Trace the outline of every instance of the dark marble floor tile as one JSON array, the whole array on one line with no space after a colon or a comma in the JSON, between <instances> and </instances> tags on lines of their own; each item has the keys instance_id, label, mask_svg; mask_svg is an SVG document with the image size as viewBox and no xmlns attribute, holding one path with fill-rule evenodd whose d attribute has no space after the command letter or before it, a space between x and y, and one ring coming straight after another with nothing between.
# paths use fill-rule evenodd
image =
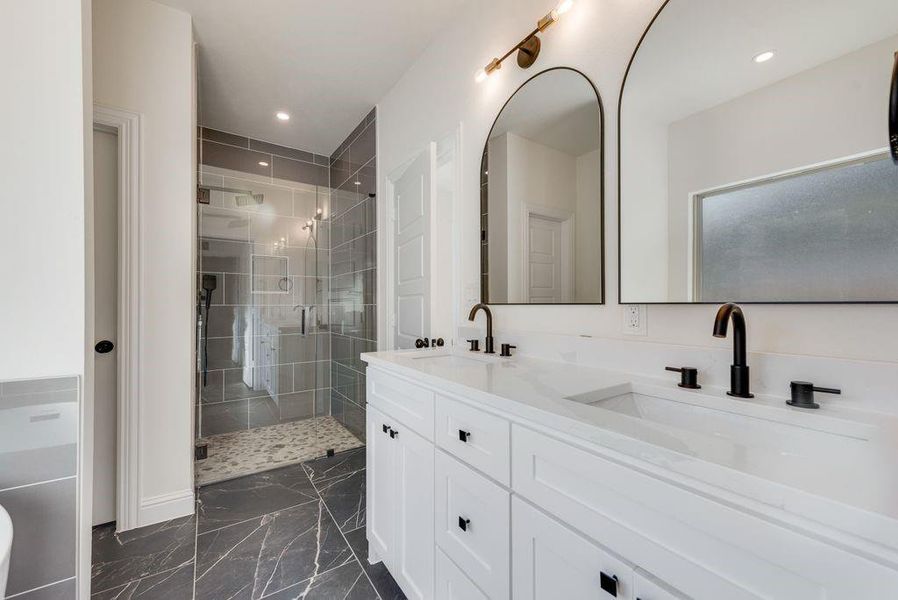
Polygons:
<instances>
[{"instance_id":1,"label":"dark marble floor tile","mask_svg":"<svg viewBox=\"0 0 898 600\"><path fill-rule=\"evenodd\" d=\"M354 560L332 570L265 597L265 600L331 600L335 599L358 600L378 600L378 596L374 589L357 562Z\"/></svg>"},{"instance_id":2,"label":"dark marble floor tile","mask_svg":"<svg viewBox=\"0 0 898 600\"><path fill-rule=\"evenodd\" d=\"M241 523L199 535L197 541L196 600L241 599L255 599L283 589L354 560L352 552L321 501L313 501Z\"/></svg>"},{"instance_id":3,"label":"dark marble floor tile","mask_svg":"<svg viewBox=\"0 0 898 600\"><path fill-rule=\"evenodd\" d=\"M93 530L91 581L93 592L104 591L147 576L188 564L193 559L196 528L196 518L192 515L121 533L115 534L113 525L100 526Z\"/></svg>"},{"instance_id":4,"label":"dark marble floor tile","mask_svg":"<svg viewBox=\"0 0 898 600\"><path fill-rule=\"evenodd\" d=\"M318 497L301 464L295 465L206 486L200 488L198 505L199 533L206 532L290 507Z\"/></svg>"},{"instance_id":5,"label":"dark marble floor tile","mask_svg":"<svg viewBox=\"0 0 898 600\"><path fill-rule=\"evenodd\" d=\"M373 565L368 563L368 543L365 528L361 528L344 534L352 550L373 584L382 600L405 600L406 596L382 562Z\"/></svg>"},{"instance_id":6,"label":"dark marble floor tile","mask_svg":"<svg viewBox=\"0 0 898 600\"><path fill-rule=\"evenodd\" d=\"M131 582L123 586L102 592L92 594L90 600L193 600L194 566L192 562L179 568L156 574Z\"/></svg>"},{"instance_id":7,"label":"dark marble floor tile","mask_svg":"<svg viewBox=\"0 0 898 600\"><path fill-rule=\"evenodd\" d=\"M322 498L342 531L350 531L365 525L366 513L365 470L363 469L324 480L315 484Z\"/></svg>"},{"instance_id":8,"label":"dark marble floor tile","mask_svg":"<svg viewBox=\"0 0 898 600\"><path fill-rule=\"evenodd\" d=\"M306 471L312 482L316 483L339 476L344 476L365 469L366 465L366 455L365 448L363 447L337 454L331 457L326 457L303 463Z\"/></svg>"}]
</instances>

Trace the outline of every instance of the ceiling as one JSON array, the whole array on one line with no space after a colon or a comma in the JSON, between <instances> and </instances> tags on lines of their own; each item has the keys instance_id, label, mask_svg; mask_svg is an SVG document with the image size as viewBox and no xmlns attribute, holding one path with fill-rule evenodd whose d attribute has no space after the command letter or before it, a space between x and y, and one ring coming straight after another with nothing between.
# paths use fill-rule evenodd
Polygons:
<instances>
[{"instance_id":1,"label":"ceiling","mask_svg":"<svg viewBox=\"0 0 898 600\"><path fill-rule=\"evenodd\" d=\"M199 50L199 118L202 125L326 155L330 154L395 83L445 25L459 12L467 0L315 0L158 0L191 14ZM287 123L276 120L276 111L287 111L292 117Z\"/></svg>"},{"instance_id":2,"label":"ceiling","mask_svg":"<svg viewBox=\"0 0 898 600\"><path fill-rule=\"evenodd\" d=\"M601 115L596 93L588 80L576 71L564 69L556 69L540 75L531 80L514 95L499 115L490 134L491 140L508 132L575 157L597 149L600 141Z\"/></svg>"},{"instance_id":3,"label":"ceiling","mask_svg":"<svg viewBox=\"0 0 898 600\"><path fill-rule=\"evenodd\" d=\"M892 36L898 33L898 2L893 0L743 0L672 0L663 10L645 38L628 75L623 102L623 118L650 118L658 123L669 123L743 95ZM773 59L760 65L752 61L753 57L766 50L776 51Z\"/></svg>"}]
</instances>

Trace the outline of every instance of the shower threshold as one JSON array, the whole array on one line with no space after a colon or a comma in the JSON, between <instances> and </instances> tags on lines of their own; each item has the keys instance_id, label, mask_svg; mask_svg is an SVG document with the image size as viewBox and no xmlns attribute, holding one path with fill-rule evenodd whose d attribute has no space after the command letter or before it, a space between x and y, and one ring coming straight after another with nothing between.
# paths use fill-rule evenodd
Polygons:
<instances>
[{"instance_id":1,"label":"shower threshold","mask_svg":"<svg viewBox=\"0 0 898 600\"><path fill-rule=\"evenodd\" d=\"M204 485L290 465L324 456L328 449L340 452L363 446L361 441L331 415L205 437L197 440L197 444L208 444L208 458L194 462L196 485Z\"/></svg>"}]
</instances>

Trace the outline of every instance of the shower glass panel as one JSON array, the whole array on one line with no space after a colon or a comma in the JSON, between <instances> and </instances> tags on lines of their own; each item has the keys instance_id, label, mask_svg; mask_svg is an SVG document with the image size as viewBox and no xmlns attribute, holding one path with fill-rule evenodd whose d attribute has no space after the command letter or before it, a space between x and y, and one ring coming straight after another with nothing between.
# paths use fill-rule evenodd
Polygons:
<instances>
[{"instance_id":1,"label":"shower glass panel","mask_svg":"<svg viewBox=\"0 0 898 600\"><path fill-rule=\"evenodd\" d=\"M209 204L198 204L197 308L198 356L198 400L196 420L198 444L207 446L208 458L197 461L197 482L207 483L323 456L329 449L344 450L361 444L330 416L330 333L328 325L328 291L327 210L329 188L278 180L262 182L238 172L201 166L201 185L208 193ZM212 294L207 312L205 296Z\"/></svg>"}]
</instances>

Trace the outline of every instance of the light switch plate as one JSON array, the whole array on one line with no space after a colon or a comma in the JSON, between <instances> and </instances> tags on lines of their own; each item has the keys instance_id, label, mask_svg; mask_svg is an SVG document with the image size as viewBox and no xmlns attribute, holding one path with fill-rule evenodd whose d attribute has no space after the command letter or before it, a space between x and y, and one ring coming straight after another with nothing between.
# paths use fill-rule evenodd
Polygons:
<instances>
[{"instance_id":1,"label":"light switch plate","mask_svg":"<svg viewBox=\"0 0 898 600\"><path fill-rule=\"evenodd\" d=\"M622 305L622 332L627 335L642 336L647 336L647 326L646 305L642 304L635 305Z\"/></svg>"}]
</instances>

